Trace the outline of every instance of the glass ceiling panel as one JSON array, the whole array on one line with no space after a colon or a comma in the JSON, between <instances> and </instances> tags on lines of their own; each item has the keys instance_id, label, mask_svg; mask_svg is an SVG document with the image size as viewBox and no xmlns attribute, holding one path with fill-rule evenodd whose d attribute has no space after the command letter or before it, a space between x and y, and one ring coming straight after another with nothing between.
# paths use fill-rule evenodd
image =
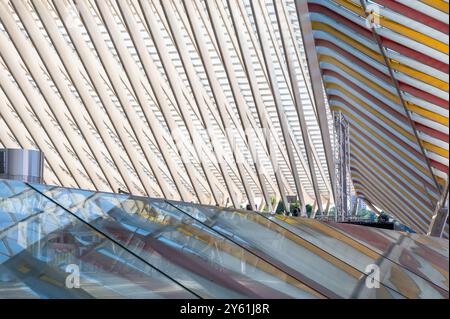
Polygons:
<instances>
[{"instance_id":1,"label":"glass ceiling panel","mask_svg":"<svg viewBox=\"0 0 450 319\"><path fill-rule=\"evenodd\" d=\"M441 287L438 291L448 297L448 249L441 243L424 236L411 236L405 233L370 227L362 231L358 226L349 224L337 223L319 223L316 221L308 220L294 221L290 218L289 221L296 229L301 229L303 224L308 224L308 227L319 228L326 231L327 237L334 233L336 237L340 237L344 236L348 240L356 244L360 243L369 248L369 253L375 253L377 259L381 254L384 259L382 266L387 267L386 272L393 267L401 266L403 274L407 275L417 286L421 288L421 293L432 292L428 289L436 290L436 286ZM430 283L425 285L421 278L425 279Z\"/></svg>"},{"instance_id":2,"label":"glass ceiling panel","mask_svg":"<svg viewBox=\"0 0 450 319\"><path fill-rule=\"evenodd\" d=\"M189 214L218 232L238 243L247 249L275 264L291 275L301 277L303 281L311 282L311 286L330 297L357 298L394 298L402 298L399 294L388 288L383 286L378 289L370 289L365 285L366 275L361 271L345 263L336 257L333 251L325 251L321 249L323 245L320 241L312 243L307 236L290 231L257 213L229 209L224 211L213 206L206 206L170 201L170 203ZM366 265L374 263L368 259ZM351 251L348 256L352 257Z\"/></svg>"},{"instance_id":3,"label":"glass ceiling panel","mask_svg":"<svg viewBox=\"0 0 450 319\"><path fill-rule=\"evenodd\" d=\"M0 230L0 294L22 298L134 298L324 298L448 298L448 247L438 241L396 232L344 224L327 223L301 218L295 218L179 202L42 185L27 186L23 183L0 180L0 214L2 222ZM81 289L70 289L64 284L68 274L66 267L72 263L80 267ZM366 284L366 266L374 263L380 267L380 289L369 289Z\"/></svg>"},{"instance_id":4,"label":"glass ceiling panel","mask_svg":"<svg viewBox=\"0 0 450 319\"><path fill-rule=\"evenodd\" d=\"M164 269L164 272L203 298L315 298L323 296L297 279L229 240L223 236L162 200L150 199L124 195L117 195L39 185L33 185L38 189L90 224L95 228L110 236L159 269Z\"/></svg>"},{"instance_id":5,"label":"glass ceiling panel","mask_svg":"<svg viewBox=\"0 0 450 319\"><path fill-rule=\"evenodd\" d=\"M20 182L0 180L0 216L10 215L16 223L0 226L0 298L194 298L195 296L150 266L80 220L31 188ZM79 272L79 288L72 286L77 284L76 273L77 268Z\"/></svg>"}]
</instances>

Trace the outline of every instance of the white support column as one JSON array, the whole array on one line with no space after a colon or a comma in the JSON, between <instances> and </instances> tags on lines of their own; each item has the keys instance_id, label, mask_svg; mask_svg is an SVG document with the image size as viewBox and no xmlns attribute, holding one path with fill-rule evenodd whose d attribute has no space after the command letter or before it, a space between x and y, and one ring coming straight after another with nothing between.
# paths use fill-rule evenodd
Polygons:
<instances>
[{"instance_id":1,"label":"white support column","mask_svg":"<svg viewBox=\"0 0 450 319\"><path fill-rule=\"evenodd\" d=\"M157 181L157 185L148 177L139 163L136 163L135 168L143 185L150 197L152 193L149 189L153 188L157 190L161 189L162 193L165 198L174 198L173 191L164 178L156 162L154 153L150 148L144 134L144 127L142 122L132 106L124 89L122 78L120 77L121 71L106 44L100 33L96 23L88 8L83 1L75 0L76 5L82 20L90 37L110 82L123 109L125 116L130 124L131 130L135 136L137 142L143 153L145 160L151 170Z\"/></svg>"},{"instance_id":2,"label":"white support column","mask_svg":"<svg viewBox=\"0 0 450 319\"><path fill-rule=\"evenodd\" d=\"M238 135L244 143L246 148L250 150L250 146L246 142L246 135L236 115L230 106L219 83L214 75L214 72L206 71L206 76L211 76L212 85L216 84L219 90L214 90L214 92L218 93L218 100L222 101L218 105L212 106L210 102L210 97L202 87L203 97L207 104L209 110L225 136L229 128L231 128L229 119L225 115L229 116L237 131ZM195 27L190 21L198 22L192 18L193 14L188 14L181 8L182 4L176 1L172 3L182 21L184 26L191 38L192 43L196 43L195 36L188 26ZM200 17L199 21L203 21L203 25L207 30L209 35L211 36L212 44L218 54L219 50L209 23L205 23L205 19L209 20L205 17L204 10L199 10ZM258 176L256 177L253 169L245 160L241 163L248 174L256 185L260 184ZM251 125L254 130L258 129L252 116L247 107L245 110ZM210 59L205 59L203 63L205 70L212 70ZM276 187L270 177L267 181L272 189L277 192ZM204 44L204 36L200 36L198 39L200 44ZM228 161L228 157L225 158L229 167L234 169L233 164ZM262 173L267 177L264 166L261 166ZM222 108L222 115L216 109ZM262 144L263 142L258 134L258 139ZM233 171L234 175L239 175L239 172ZM209 53L204 55L209 57ZM158 12L158 6L156 8ZM225 124L227 124L225 129Z\"/></svg>"},{"instance_id":3,"label":"white support column","mask_svg":"<svg viewBox=\"0 0 450 319\"><path fill-rule=\"evenodd\" d=\"M38 31L39 29L31 15L30 11L25 6L23 2L19 0L13 0L12 3L26 30L38 54L45 65L53 82L58 89L70 114L73 118L83 139L86 143L94 158L98 164L99 168L105 177L112 192L119 187L116 181L121 179L119 174L115 172L105 159L102 153L102 146L90 131L82 111L83 107L74 96L65 82L64 74L61 71L61 67L53 55L42 33ZM89 175L95 175L97 171L93 170ZM76 132L72 132L70 136L77 136ZM81 154L79 158L84 158L85 154ZM83 143L79 143L79 147L83 147ZM73 144L78 145L78 140ZM103 189L97 187L98 191ZM62 108L59 104L57 108ZM33 64L37 63L33 60Z\"/></svg>"},{"instance_id":4,"label":"white support column","mask_svg":"<svg viewBox=\"0 0 450 319\"><path fill-rule=\"evenodd\" d=\"M111 137L105 125L110 123L109 119L104 112L102 112L93 98L88 88L84 83L86 78L88 78L82 65L79 59L65 41L53 18L50 14L50 8L41 1L36 1L32 3L41 21L44 28L49 36L70 80L76 89L79 95L83 105L86 110L87 114L85 115L82 108L78 109L78 112L90 118L92 123L105 145L105 149L109 151L113 163L123 180L129 192L138 194L139 192L135 185L139 184L122 163L121 155L123 152Z\"/></svg>"},{"instance_id":5,"label":"white support column","mask_svg":"<svg viewBox=\"0 0 450 319\"><path fill-rule=\"evenodd\" d=\"M136 65L129 52L124 45L125 42L118 29L110 11L110 6L104 1L98 1L96 0L97 6L106 26L124 67L124 70L130 82L131 86L140 105L149 127L157 144L158 148L161 153L166 166L167 166L171 177L183 201L190 201L192 198L191 194L186 190L176 169L176 164L173 160L168 148L167 143L163 135L164 129L152 111L147 105L147 100L144 89L138 75L141 72ZM163 178L161 175L159 178Z\"/></svg>"},{"instance_id":6,"label":"white support column","mask_svg":"<svg viewBox=\"0 0 450 319\"><path fill-rule=\"evenodd\" d=\"M268 31L267 38L272 45L275 55L275 56L278 61L284 81L289 92L289 95L295 107L295 98L292 87L290 81L289 71L283 57L271 19L265 3L260 0L256 0L259 4L259 8L261 9L263 21ZM305 160L304 155L300 148L299 143L292 129L291 123L287 120L287 129L294 148L295 153L300 161L301 166L310 184L313 185L312 177L311 176L307 161ZM310 197L308 193L304 193L304 196Z\"/></svg>"},{"instance_id":7,"label":"white support column","mask_svg":"<svg viewBox=\"0 0 450 319\"><path fill-rule=\"evenodd\" d=\"M279 29L287 66L288 68L288 73L294 95L294 102L302 133L302 137L305 149L315 197L315 202L322 214L323 210L316 173L314 166L314 160L312 152L312 147L309 138L309 133L304 113L300 92L298 85L299 81L297 77L292 56L291 47L286 36L287 30L281 18L283 3L278 0L274 0L274 7L277 18ZM314 210L312 215L315 215L316 210Z\"/></svg>"},{"instance_id":8,"label":"white support column","mask_svg":"<svg viewBox=\"0 0 450 319\"><path fill-rule=\"evenodd\" d=\"M187 172L189 180L200 203L205 204L209 203L207 195L200 186L203 185L202 178L192 163L186 161L184 155L190 153L189 148L193 146L189 142L183 143L185 137L181 136L177 125L170 111L170 107L168 103L168 98L165 91L162 86L165 81L161 76L159 71L149 54L136 23L130 10L129 4L124 1L119 0L118 5L123 17L139 58L142 64L145 74L148 79L152 79L149 83L156 98L160 106L160 110L169 129L176 142L175 148ZM208 182L205 188L210 187ZM195 150L190 154L195 154Z\"/></svg>"},{"instance_id":9,"label":"white support column","mask_svg":"<svg viewBox=\"0 0 450 319\"><path fill-rule=\"evenodd\" d=\"M22 148L34 148L29 141L33 141L37 146L45 155L45 161L52 169L52 173L60 185L75 185L75 182L65 172L60 166L63 162L59 155L55 155L48 145L45 140L46 134L41 127L38 127L34 125L31 115L28 111L25 113L18 113L24 110L21 108L28 104L24 97L18 94L17 90L12 84L7 84L4 68L0 66L0 106L0 117L7 123L9 123L8 127L14 137ZM5 105L10 104L15 111L19 118L16 118L13 112ZM10 92L10 97L7 96L7 91L11 89L14 90L14 94ZM19 103L17 109L13 108L14 103ZM6 141L2 143L9 147ZM47 169L44 174L44 177L47 173ZM27 132L29 132L29 137L27 136Z\"/></svg>"},{"instance_id":10,"label":"white support column","mask_svg":"<svg viewBox=\"0 0 450 319\"><path fill-rule=\"evenodd\" d=\"M214 128L211 121L207 107L203 98L203 93L199 84L200 79L196 75L185 43L179 31L179 26L177 20L173 15L174 8L171 6L169 1L161 1L160 3L168 22L169 29L171 30L175 46L177 47L181 60L194 96L195 102L199 109L199 113L208 133L209 142L213 145L213 149L226 185L234 206L236 208L240 207L235 191L231 186L234 183L229 176L227 168L225 165L224 155L219 141L214 132ZM249 202L253 208L255 204L253 192L248 184L240 158L233 152L238 170L240 179L244 187ZM158 3L155 3L155 7L157 7ZM219 104L216 100L216 105L220 105ZM221 118L223 118L222 111L221 114Z\"/></svg>"},{"instance_id":11,"label":"white support column","mask_svg":"<svg viewBox=\"0 0 450 319\"><path fill-rule=\"evenodd\" d=\"M282 198L286 198L286 195L282 178L278 165L274 148L271 144L270 140L273 135L268 121L268 117L264 103L261 97L258 81L255 75L255 71L253 65L245 36L245 33L242 29L240 23L237 19L239 13L234 2L228 0L227 3L230 10L233 21L233 25L238 42L239 50L241 51L243 66L247 76L256 108L259 120L264 131L264 133L269 135L265 139L266 143L266 147L268 151L270 160L274 169L274 173L278 188L279 194L281 194Z\"/></svg>"},{"instance_id":12,"label":"white support column","mask_svg":"<svg viewBox=\"0 0 450 319\"><path fill-rule=\"evenodd\" d=\"M297 168L293 152L292 144L290 138L287 126L287 121L284 112L278 86L277 80L275 77L274 67L271 58L270 51L264 30L262 30L263 26L261 19L261 13L258 5L251 1L251 6L260 43L266 68L268 72L269 80L272 93L273 94L279 120L289 159L291 171L296 187L297 194L300 204L300 211L303 216L306 214L305 209L304 190L299 179ZM288 204L287 200L283 199L284 205L286 210Z\"/></svg>"},{"instance_id":13,"label":"white support column","mask_svg":"<svg viewBox=\"0 0 450 319\"><path fill-rule=\"evenodd\" d=\"M299 42L294 40L292 44L295 51L295 54L299 63L301 72L301 78L306 86L307 93L310 100L312 104L312 108L314 112L316 120L318 120L317 110L314 104L314 98L312 93L311 84L309 78L305 75L305 71L307 67L305 67L302 58L303 56L300 51ZM323 168L316 149L316 144L311 141L310 143L314 159L318 169L321 177L328 191L330 199L332 197L332 188L330 184L329 178L327 177ZM284 1L281 2L282 13L284 13L286 24L288 28L289 34L292 39L296 39L296 35L293 29L292 21L289 19L289 15Z\"/></svg>"},{"instance_id":14,"label":"white support column","mask_svg":"<svg viewBox=\"0 0 450 319\"><path fill-rule=\"evenodd\" d=\"M62 21L73 44L88 75L90 80L94 86L110 120L131 162L133 168L136 172L138 178L146 193L151 197L154 190L158 193L160 192L159 187L148 178L141 161L142 156L131 144L128 140L128 132L132 131L130 126L132 126L128 117L124 124L124 117L122 116L108 93L108 88L103 77L98 73L98 68L102 66L105 68L106 76L113 82L115 87L119 87L122 83L118 75L120 71L111 56L111 52L107 49L97 34L91 34L92 40L92 44L97 48L96 52L101 56L100 61L100 65L80 33L78 29L66 25L65 16L71 10L62 2L54 2L56 10ZM121 90L116 90L122 106L127 110L129 109L128 101L121 95ZM79 7L81 13L81 17L86 17L90 14L82 3ZM97 28L89 23L91 31L95 31ZM134 109L127 115L134 114ZM143 162L146 162L145 157Z\"/></svg>"},{"instance_id":15,"label":"white support column","mask_svg":"<svg viewBox=\"0 0 450 319\"><path fill-rule=\"evenodd\" d=\"M261 70L264 74L264 77L268 84L269 80L266 69L263 56L259 42L249 21L245 8L243 8L243 2L238 1L237 4L241 13L243 17L244 24L251 42L260 66L261 66ZM265 117L267 121L268 132L268 136L273 138L275 142L276 149L281 155L285 164L286 164L289 169L289 159L286 151L283 147L283 143L281 142L277 133L274 128L274 124L271 119L267 112L265 106L261 111ZM293 192L284 174L280 174L280 176L286 192L293 193ZM297 155L301 153L298 146L295 141L295 137L290 129L288 124L288 129L290 137ZM299 158L303 167L306 167L302 156L299 156ZM282 66L283 75L286 80L284 69ZM278 163L273 167L277 167L282 163ZM307 170L305 170L309 179L310 177ZM267 150L265 150L269 157L271 157ZM275 151L273 149L272 155ZM258 91L262 92L261 90Z\"/></svg>"},{"instance_id":16,"label":"white support column","mask_svg":"<svg viewBox=\"0 0 450 319\"><path fill-rule=\"evenodd\" d=\"M22 67L18 59L19 54L13 51L4 44L0 48L0 53L8 68L19 86L20 90L12 83L2 68L1 84L2 88L10 101L16 112L22 116L22 121L27 120L27 124L28 130L36 131L38 126L42 128L55 149L58 153L70 176L76 184L76 187L85 188L91 188L91 184L77 173L77 169L83 170L78 163L72 156L65 147L62 141L66 142L66 139L61 140L60 133L52 122L44 107L46 103L42 97L32 85L24 72ZM29 105L34 112L40 124L39 126L29 117L30 113L24 106ZM7 43L9 41L2 31L0 34L0 43ZM41 144L40 147L42 151L48 148ZM0 12L6 12L4 7ZM23 96L19 93L21 90L24 95ZM39 143L45 143L42 139ZM23 100L20 102L16 101L19 99Z\"/></svg>"},{"instance_id":17,"label":"white support column","mask_svg":"<svg viewBox=\"0 0 450 319\"><path fill-rule=\"evenodd\" d=\"M97 169L85 154L86 143L84 139L80 137L67 120L67 117L71 117L65 112L66 107L62 105L66 100L62 100L52 89L44 71L45 68L36 57L34 53L33 43L27 40L15 21L11 15L7 13L9 11L3 2L0 10L3 14L1 16L3 24L16 48L19 55L29 71L41 94L42 99L32 99L32 107L39 103L40 104L44 103L47 104L56 122L66 136L71 136L67 140L67 144L72 148L81 165L81 172L85 172L92 185L98 190L105 190L104 184L102 180L98 178ZM37 114L38 117L44 118L45 114ZM74 172L74 176L78 177L79 173ZM22 23L28 22L23 19ZM69 167L70 171L74 168ZM90 185L85 183L83 185ZM18 4L16 0L15 4Z\"/></svg>"},{"instance_id":18,"label":"white support column","mask_svg":"<svg viewBox=\"0 0 450 319\"><path fill-rule=\"evenodd\" d=\"M180 111L181 117L187 129L189 137L198 158L200 166L208 181L209 187L216 203L221 203L220 191L221 192L226 195L226 191L224 191L222 185L213 181L214 176L205 162L204 152L210 153L209 148L202 147L201 143L196 139L199 137L198 133L193 125L185 100L189 97L183 93L180 85L180 80L170 58L170 56L161 34L157 30L159 27L148 2L139 2L139 6L141 9L156 48L164 70L168 78L169 85L174 96L177 105Z\"/></svg>"},{"instance_id":19,"label":"white support column","mask_svg":"<svg viewBox=\"0 0 450 319\"><path fill-rule=\"evenodd\" d=\"M206 5L215 37L217 41L219 50L227 77L230 85L233 97L237 107L242 126L247 134L245 135L247 144L249 145L250 152L256 167L260 183L260 187L263 189L264 197L267 198L268 196L263 175L261 176L259 159L255 149L252 144L251 136L250 135L251 125L247 117L247 106L238 84L236 81L237 77L235 73L234 67L231 61L231 57L229 55L229 48L223 36L221 28L219 24L220 19L217 13L217 9L212 7L212 2L207 2ZM241 161L244 159L238 154L237 160ZM253 208L255 203L250 202Z\"/></svg>"},{"instance_id":20,"label":"white support column","mask_svg":"<svg viewBox=\"0 0 450 319\"><path fill-rule=\"evenodd\" d=\"M306 0L295 0L296 8L302 35L305 52L308 64L308 70L310 75L315 107L322 138L330 181L333 192L333 196L335 199L335 187L336 183L335 179L333 155L330 131L329 129L325 99L325 93L323 88L320 68L316 53L315 44L309 14L308 5Z\"/></svg>"}]
</instances>

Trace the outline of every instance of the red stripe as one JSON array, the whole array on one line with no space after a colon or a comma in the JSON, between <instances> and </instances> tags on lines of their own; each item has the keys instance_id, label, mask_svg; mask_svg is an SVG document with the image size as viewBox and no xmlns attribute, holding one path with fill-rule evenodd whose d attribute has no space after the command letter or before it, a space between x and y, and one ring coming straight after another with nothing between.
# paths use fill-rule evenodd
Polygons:
<instances>
[{"instance_id":1,"label":"red stripe","mask_svg":"<svg viewBox=\"0 0 450 319\"><path fill-rule=\"evenodd\" d=\"M408 92L413 95L424 100L441 107L447 110L449 109L448 101L447 101L429 93L412 86L403 82L397 81L399 82L399 86L401 90Z\"/></svg>"},{"instance_id":2,"label":"red stripe","mask_svg":"<svg viewBox=\"0 0 450 319\"><path fill-rule=\"evenodd\" d=\"M327 40L321 39L315 39L316 47L321 46L329 48L345 57L361 67L363 67L374 75L381 79L388 84L392 84L392 81L390 77L378 70L359 58L353 55L349 52L341 48L335 44ZM397 80L400 89L411 94L428 102L436 105L448 110L448 102L436 96L412 86L404 82ZM371 59L370 56L366 58Z\"/></svg>"},{"instance_id":3,"label":"red stripe","mask_svg":"<svg viewBox=\"0 0 450 319\"><path fill-rule=\"evenodd\" d=\"M429 157L430 165L434 168L435 168L440 171L445 172L443 173L448 174L448 171L449 167L445 165L430 158Z\"/></svg>"},{"instance_id":4,"label":"red stripe","mask_svg":"<svg viewBox=\"0 0 450 319\"><path fill-rule=\"evenodd\" d=\"M398 52L404 55L436 69L448 74L449 72L448 65L427 55L421 53L384 37L380 37L381 39L382 45L390 49Z\"/></svg>"},{"instance_id":5,"label":"red stripe","mask_svg":"<svg viewBox=\"0 0 450 319\"><path fill-rule=\"evenodd\" d=\"M380 36L381 41L383 45L388 48L398 52L406 56L421 62L422 63L430 66L448 74L448 65L442 62L431 57L409 48L382 36ZM310 11L323 14L329 17L338 23L346 26L365 37L369 40L373 42L373 37L372 33L368 30L356 24L350 20L319 4L309 3L308 6Z\"/></svg>"},{"instance_id":6,"label":"red stripe","mask_svg":"<svg viewBox=\"0 0 450 319\"><path fill-rule=\"evenodd\" d=\"M449 137L449 135L436 130L424 125L420 123L414 122L416 123L415 125L416 129L427 134L435 138L448 143Z\"/></svg>"},{"instance_id":7,"label":"red stripe","mask_svg":"<svg viewBox=\"0 0 450 319\"><path fill-rule=\"evenodd\" d=\"M389 84L392 82L389 76L386 75L380 71L368 64L364 61L339 47L333 43L326 40L318 39L315 41L317 46L322 46L327 47L345 57L349 60L363 68L367 70L380 79ZM366 74L362 75L369 79L373 77ZM351 66L348 67L352 68Z\"/></svg>"},{"instance_id":8,"label":"red stripe","mask_svg":"<svg viewBox=\"0 0 450 319\"><path fill-rule=\"evenodd\" d=\"M332 70L325 69L322 73L325 75L329 75L338 78L350 87L362 95L366 98L379 106L392 115L400 121L408 121L407 117L401 113L398 112L369 93L356 85L340 74ZM448 135L436 130L433 128L424 125L415 121L414 120L414 124L417 129L427 133L428 134L445 142L448 142Z\"/></svg>"},{"instance_id":9,"label":"red stripe","mask_svg":"<svg viewBox=\"0 0 450 319\"><path fill-rule=\"evenodd\" d=\"M376 0L376 2L385 7L389 8L394 11L402 15L406 16L423 24L433 28L448 35L448 25L422 13L416 10L397 2L390 0Z\"/></svg>"}]
</instances>

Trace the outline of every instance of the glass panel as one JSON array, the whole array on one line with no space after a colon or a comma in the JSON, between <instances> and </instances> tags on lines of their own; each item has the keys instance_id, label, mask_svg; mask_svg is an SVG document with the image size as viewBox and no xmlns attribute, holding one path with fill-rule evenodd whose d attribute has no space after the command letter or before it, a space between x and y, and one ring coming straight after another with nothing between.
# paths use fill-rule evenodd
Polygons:
<instances>
[{"instance_id":1,"label":"glass panel","mask_svg":"<svg viewBox=\"0 0 450 319\"><path fill-rule=\"evenodd\" d=\"M418 273L410 271L408 267L405 267L406 262L398 262L395 257L397 253L399 246L395 246L387 237L377 233L380 229L340 223L325 223L313 220L298 218L291 218L277 215L268 217L278 223L302 236L307 236L307 233L315 232L319 237L323 250L332 251L335 255L360 269L366 269L368 258L373 258L370 263L379 265L381 277L381 282L410 298L448 298L448 290L445 286L441 287L438 285L439 281L434 281L430 278ZM360 259L351 257L361 253L366 255ZM398 234L394 231L382 230L389 233ZM439 280L445 278L441 273ZM427 268L431 266L428 263Z\"/></svg>"},{"instance_id":2,"label":"glass panel","mask_svg":"<svg viewBox=\"0 0 450 319\"><path fill-rule=\"evenodd\" d=\"M417 242L427 246L427 247L436 251L447 258L448 260L449 256L449 244L448 240L449 239L445 240L441 238L420 235L412 233L404 233L402 234L406 236Z\"/></svg>"},{"instance_id":3,"label":"glass panel","mask_svg":"<svg viewBox=\"0 0 450 319\"><path fill-rule=\"evenodd\" d=\"M194 298L195 296L104 236L21 182L0 180L0 216L10 215L15 222L11 225L0 228L0 298Z\"/></svg>"},{"instance_id":4,"label":"glass panel","mask_svg":"<svg viewBox=\"0 0 450 319\"><path fill-rule=\"evenodd\" d=\"M411 272L423 278L432 283L431 286L435 285L445 290L448 297L448 255L445 255L445 242L448 246L448 241L432 239L430 237L415 235L394 231L370 227L363 231L356 225L337 223L329 223L329 230L332 227L363 244L380 254L391 262L386 261L387 265L397 264L409 270L407 273L417 284L423 287L421 281L417 279L417 276L411 276Z\"/></svg>"},{"instance_id":5,"label":"glass panel","mask_svg":"<svg viewBox=\"0 0 450 319\"><path fill-rule=\"evenodd\" d=\"M365 284L366 275L335 257L332 251L329 253L312 244L304 238L286 229L266 218L258 214L246 211L232 210L221 210L213 206L202 206L179 202L168 201L172 204L208 226L226 236L258 255L276 265L294 277L300 278L322 293L330 297L359 298L398 298L402 297L392 290L382 286L378 289L368 289Z\"/></svg>"},{"instance_id":6,"label":"glass panel","mask_svg":"<svg viewBox=\"0 0 450 319\"><path fill-rule=\"evenodd\" d=\"M132 197L125 195L117 195L35 185L41 191L54 199L101 231L111 236L131 250L158 268L163 270L173 278L204 298L316 298L322 296L298 280L225 238L162 200Z\"/></svg>"}]
</instances>

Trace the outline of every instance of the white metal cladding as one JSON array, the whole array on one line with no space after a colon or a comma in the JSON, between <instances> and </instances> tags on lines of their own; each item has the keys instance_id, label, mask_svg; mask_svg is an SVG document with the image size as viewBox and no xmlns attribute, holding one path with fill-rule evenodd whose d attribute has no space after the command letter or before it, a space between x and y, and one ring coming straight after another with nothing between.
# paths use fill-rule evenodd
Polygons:
<instances>
[{"instance_id":1,"label":"white metal cladding","mask_svg":"<svg viewBox=\"0 0 450 319\"><path fill-rule=\"evenodd\" d=\"M316 109L311 99L312 93L294 0L212 0L160 1L110 0L58 0L50 1L0 0L0 147L39 148L46 156L44 182L63 186L116 192L120 189L135 194L235 207L250 203L258 206L296 194L307 203L325 207L332 199L332 190L324 147ZM269 131L270 140L248 133ZM327 107L328 127L332 133L332 121Z\"/></svg>"}]
</instances>

